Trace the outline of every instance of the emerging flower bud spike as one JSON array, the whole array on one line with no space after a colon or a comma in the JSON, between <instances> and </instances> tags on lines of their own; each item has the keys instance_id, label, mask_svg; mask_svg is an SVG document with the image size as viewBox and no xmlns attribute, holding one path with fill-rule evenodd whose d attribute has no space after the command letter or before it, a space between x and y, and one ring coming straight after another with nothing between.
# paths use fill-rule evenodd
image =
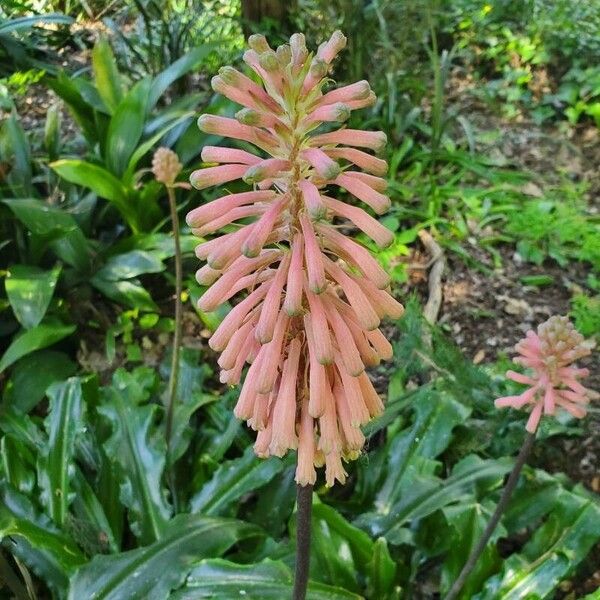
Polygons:
<instances>
[{"instance_id":1,"label":"emerging flower bud spike","mask_svg":"<svg viewBox=\"0 0 600 600\"><path fill-rule=\"evenodd\" d=\"M526 337L515 346L518 356L512 360L531 370L531 375L526 375L509 370L506 374L507 378L530 387L519 395L499 398L494 402L497 408L509 407L517 409L531 407L531 413L526 425L527 432L535 433L542 415L555 415L556 408L562 408L577 418L583 418L586 414L589 402L600 397L598 393L583 386L577 379L588 376L588 371L572 365L573 362L590 354L590 347L566 317L554 316L537 327L537 333L531 330L527 332Z\"/></svg>"},{"instance_id":2,"label":"emerging flower bud spike","mask_svg":"<svg viewBox=\"0 0 600 600\"><path fill-rule=\"evenodd\" d=\"M207 262L197 273L197 280L208 288L198 302L199 309L210 312L243 292L208 341L211 348L219 353L220 381L231 386L244 381L233 413L257 432L254 450L260 457L279 456L297 448L296 481L303 486L316 483L318 469L324 466L327 486L347 480L342 461L357 459L366 441L360 427L383 411L383 404L364 370L392 357L392 346L378 328L383 317L399 318L404 309L389 293L389 276L365 247L346 235L349 226L358 228L382 248L392 243L394 235L354 201L361 201L380 215L390 207L384 178L387 162L372 155L384 147L387 137L381 132L339 128L353 110L372 104L376 100L367 81L329 90L331 65L347 39L337 31L313 55L308 52L303 34L293 34L288 44L272 49L263 35L252 35L243 59L260 79L258 83L231 67L223 67L212 81L213 89L241 106L234 119L205 113L197 122L203 132L243 143L241 147L204 146L201 156L206 165L192 173L191 182L199 189L235 181L254 186L253 190L224 195L191 211L186 221L196 236L216 235L198 244L196 255ZM568 371L563 376L575 384L544 398L546 408L562 406L574 413L582 409L571 394L577 394L579 371ZM352 196L354 205L331 197L341 186ZM327 133L312 133L325 123Z\"/></svg>"}]
</instances>

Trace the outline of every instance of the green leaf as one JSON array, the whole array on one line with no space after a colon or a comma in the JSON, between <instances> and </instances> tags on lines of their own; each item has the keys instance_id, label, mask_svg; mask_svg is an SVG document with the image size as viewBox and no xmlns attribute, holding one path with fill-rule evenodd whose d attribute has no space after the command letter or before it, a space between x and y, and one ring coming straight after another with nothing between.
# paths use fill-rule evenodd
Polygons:
<instances>
[{"instance_id":1,"label":"green leaf","mask_svg":"<svg viewBox=\"0 0 600 600\"><path fill-rule=\"evenodd\" d=\"M34 488L36 480L35 475L35 459L32 451L22 440L13 435L7 434L0 439L0 456L3 475L7 483L20 492L26 494L30 494Z\"/></svg>"},{"instance_id":2,"label":"green leaf","mask_svg":"<svg viewBox=\"0 0 600 600\"><path fill-rule=\"evenodd\" d=\"M28 355L19 361L13 368L9 382L5 389L3 404L24 413L28 412L37 405L44 396L49 386L54 382L63 381L74 374L77 367L65 353L49 350L42 350Z\"/></svg>"},{"instance_id":3,"label":"green leaf","mask_svg":"<svg viewBox=\"0 0 600 600\"><path fill-rule=\"evenodd\" d=\"M103 267L98 272L96 276L109 281L115 281L132 278L145 273L156 273L164 270L164 264L152 253L140 250L133 250L129 252L112 256L108 259Z\"/></svg>"},{"instance_id":4,"label":"green leaf","mask_svg":"<svg viewBox=\"0 0 600 600\"><path fill-rule=\"evenodd\" d=\"M451 530L451 540L449 550L443 562L440 588L443 596L448 592L452 584L458 577L467 559L479 540L492 515L492 510L478 503L467 503L444 508L443 513ZM482 553L466 581L459 597L467 600L473 597L474 593L480 589L483 583L495 570L501 561L496 548L496 541L504 532L503 528L497 527L490 541Z\"/></svg>"},{"instance_id":5,"label":"green leaf","mask_svg":"<svg viewBox=\"0 0 600 600\"><path fill-rule=\"evenodd\" d=\"M157 407L153 405L137 406L141 399L140 393L132 386L119 385L117 378L112 386L103 389L103 403L98 409L99 413L109 420L112 430L112 435L104 444L107 455L119 468L121 500L129 509L131 528L142 544L149 543L161 538L166 528L171 511L165 499L165 492L162 485L162 476L165 464L164 438L153 438L151 429Z\"/></svg>"},{"instance_id":6,"label":"green leaf","mask_svg":"<svg viewBox=\"0 0 600 600\"><path fill-rule=\"evenodd\" d=\"M7 19L0 23L0 34L4 35L5 34L24 29L29 29L38 24L62 24L69 25L75 21L72 17L59 13L50 13L46 14L23 17L13 18Z\"/></svg>"},{"instance_id":7,"label":"green leaf","mask_svg":"<svg viewBox=\"0 0 600 600\"><path fill-rule=\"evenodd\" d=\"M45 515L37 513L28 498L3 485L0 489L0 538L9 551L18 557L61 596L67 588L69 579L78 567L85 563L86 559L71 539L57 528Z\"/></svg>"},{"instance_id":8,"label":"green leaf","mask_svg":"<svg viewBox=\"0 0 600 600\"><path fill-rule=\"evenodd\" d=\"M382 598L389 597L397 590L394 590L394 583L396 575L396 564L390 555L385 538L381 537L374 542L373 553L368 567L369 587L370 597L375 598Z\"/></svg>"},{"instance_id":9,"label":"green leaf","mask_svg":"<svg viewBox=\"0 0 600 600\"><path fill-rule=\"evenodd\" d=\"M162 600L169 597L169 592L181 585L190 569L202 558L219 556L241 539L260 535L260 529L240 521L181 514L170 521L163 538L149 546L110 556L96 556L91 562L80 569L73 579L67 596L71 600L87 598L98 600L118 600L138 598L146 600Z\"/></svg>"},{"instance_id":10,"label":"green leaf","mask_svg":"<svg viewBox=\"0 0 600 600\"><path fill-rule=\"evenodd\" d=\"M104 103L112 115L120 103L123 95L120 79L115 58L113 54L109 42L102 36L96 43L92 51L92 66L94 73L94 78L97 90Z\"/></svg>"},{"instance_id":11,"label":"green leaf","mask_svg":"<svg viewBox=\"0 0 600 600\"><path fill-rule=\"evenodd\" d=\"M5 283L6 293L17 320L27 329L35 327L42 321L52 298L61 270L60 264L49 271L45 271L37 267L26 265L14 265L10 266L7 272Z\"/></svg>"},{"instance_id":12,"label":"green leaf","mask_svg":"<svg viewBox=\"0 0 600 600\"><path fill-rule=\"evenodd\" d=\"M50 516L58 525L63 526L69 505L73 497L73 493L71 489L71 481L74 471L74 464L73 457L75 449L75 439L77 435L83 428L83 406L81 382L79 378L72 378L64 382L53 384L48 391L49 405L49 412L45 422L45 426L48 436L48 441L39 457L38 466L38 481L42 491L41 499L48 508Z\"/></svg>"},{"instance_id":13,"label":"green leaf","mask_svg":"<svg viewBox=\"0 0 600 600\"><path fill-rule=\"evenodd\" d=\"M119 180L107 170L97 165L78 159L61 159L50 164L50 167L54 169L61 177L70 182L90 189L99 196L114 203L117 208L121 211L124 209L127 214L127 208L125 205L126 197L126 193L125 189Z\"/></svg>"},{"instance_id":14,"label":"green leaf","mask_svg":"<svg viewBox=\"0 0 600 600\"><path fill-rule=\"evenodd\" d=\"M444 481L429 475L413 475L400 490L399 500L390 507L376 505L379 512L362 514L355 523L370 532L372 536L385 536L390 543L395 543L403 525L411 521L423 518L444 507L472 498L475 484L492 481L499 485L505 474L512 468L510 459L482 460L475 456L469 456L455 466L452 474Z\"/></svg>"},{"instance_id":15,"label":"green leaf","mask_svg":"<svg viewBox=\"0 0 600 600\"><path fill-rule=\"evenodd\" d=\"M580 494L563 491L555 509L550 513L541 527L537 528L532 538L519 553L513 554L503 562L501 572L488 580L482 592L474 596L474 600L520 600L524 598L551 598L559 582L566 578L587 555L592 548L600 539L600 505L598 501L585 493Z\"/></svg>"},{"instance_id":16,"label":"green leaf","mask_svg":"<svg viewBox=\"0 0 600 600\"><path fill-rule=\"evenodd\" d=\"M66 325L56 321L47 321L16 336L0 360L0 373L19 359L32 352L49 346L72 334L76 330L76 325Z\"/></svg>"},{"instance_id":17,"label":"green leaf","mask_svg":"<svg viewBox=\"0 0 600 600\"><path fill-rule=\"evenodd\" d=\"M119 303L145 311L157 311L158 309L147 290L141 286L137 280L110 281L95 275L89 282L109 298Z\"/></svg>"},{"instance_id":18,"label":"green leaf","mask_svg":"<svg viewBox=\"0 0 600 600\"><path fill-rule=\"evenodd\" d=\"M225 600L242 597L246 600L280 600L291 597L293 586L292 574L289 568L282 562L267 560L257 564L241 565L221 559L203 560L189 575L184 588L170 596L170 600L198 600L202 599ZM342 589L310 581L306 600L360 600L360 596Z\"/></svg>"},{"instance_id":19,"label":"green leaf","mask_svg":"<svg viewBox=\"0 0 600 600\"><path fill-rule=\"evenodd\" d=\"M142 135L146 116L148 97L150 86L150 80L141 80L131 90L121 101L117 107L111 119L107 134L105 153L106 163L111 172L118 177L122 176L126 169L132 154L136 148Z\"/></svg>"},{"instance_id":20,"label":"green leaf","mask_svg":"<svg viewBox=\"0 0 600 600\"><path fill-rule=\"evenodd\" d=\"M271 458L265 460L257 458L252 447L248 446L242 457L223 463L214 474L211 480L204 484L200 490L191 500L191 511L195 513L201 513L209 515L217 515L226 514L237 501L244 495L264 485L273 479L283 468L282 460Z\"/></svg>"},{"instance_id":21,"label":"green leaf","mask_svg":"<svg viewBox=\"0 0 600 600\"><path fill-rule=\"evenodd\" d=\"M149 109L153 108L163 94L173 82L199 65L209 53L215 49L215 44L205 44L191 50L176 61L154 78L149 93L148 105Z\"/></svg>"},{"instance_id":22,"label":"green leaf","mask_svg":"<svg viewBox=\"0 0 600 600\"><path fill-rule=\"evenodd\" d=\"M15 215L32 234L43 236L56 236L79 228L76 222L71 214L57 207L37 199L29 198L21 199L4 199L0 201L6 204Z\"/></svg>"}]
</instances>

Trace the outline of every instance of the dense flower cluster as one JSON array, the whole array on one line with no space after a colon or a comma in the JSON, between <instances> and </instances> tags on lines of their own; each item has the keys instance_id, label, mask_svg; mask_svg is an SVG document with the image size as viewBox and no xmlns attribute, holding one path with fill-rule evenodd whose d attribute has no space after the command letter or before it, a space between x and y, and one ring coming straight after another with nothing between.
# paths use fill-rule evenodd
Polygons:
<instances>
[{"instance_id":1,"label":"dense flower cluster","mask_svg":"<svg viewBox=\"0 0 600 600\"><path fill-rule=\"evenodd\" d=\"M154 152L152 163L152 171L156 180L168 186L172 185L181 171L183 167L178 158L177 154L170 149L165 147L160 147Z\"/></svg>"},{"instance_id":2,"label":"dense flower cluster","mask_svg":"<svg viewBox=\"0 0 600 600\"><path fill-rule=\"evenodd\" d=\"M289 449L298 449L297 481L302 485L315 483L315 467L325 465L328 486L347 477L341 461L357 457L366 441L360 427L382 411L383 405L364 369L392 356L392 347L378 328L383 317L400 318L404 308L386 292L390 278L365 247L343 234L351 223L384 248L392 242L394 236L364 209L327 196L324 189L331 184L343 188L380 215L390 204L385 192L386 162L364 150L379 152L387 141L384 133L340 128L352 110L372 105L376 99L366 80L323 93L332 61L347 41L338 31L312 55L307 51L303 34L293 34L289 43L272 50L263 36L251 36L244 60L260 79L263 86L231 67L222 68L212 82L214 89L244 107L232 118L204 114L198 121L203 132L246 142L258 148L257 153L235 148L207 146L202 149L203 162L217 164L191 173L191 184L200 189L240 179L254 186L253 191L229 194L191 211L186 219L196 236L207 236L235 223L225 234L198 245L197 256L208 263L197 272L198 282L209 287L198 303L203 311L212 311L243 290L248 295L233 307L208 342L220 354L221 382L234 385L240 382L245 365L250 364L234 413L258 431L255 447L258 456L282 456Z\"/></svg>"},{"instance_id":3,"label":"dense flower cluster","mask_svg":"<svg viewBox=\"0 0 600 600\"><path fill-rule=\"evenodd\" d=\"M530 386L521 395L500 398L495 401L496 407L510 407L518 409L527 406L531 408L531 413L526 426L527 431L535 433L542 414L554 415L556 407L561 407L577 418L583 418L586 414L586 408L591 399L598 398L598 394L582 385L578 380L589 375L589 370L573 366L573 362L590 354L590 348L566 317L554 316L538 327L537 333L528 330L526 338L517 343L515 349L520 355L514 358L515 362L531 369L532 375L526 375L509 370L506 375L509 379Z\"/></svg>"}]
</instances>

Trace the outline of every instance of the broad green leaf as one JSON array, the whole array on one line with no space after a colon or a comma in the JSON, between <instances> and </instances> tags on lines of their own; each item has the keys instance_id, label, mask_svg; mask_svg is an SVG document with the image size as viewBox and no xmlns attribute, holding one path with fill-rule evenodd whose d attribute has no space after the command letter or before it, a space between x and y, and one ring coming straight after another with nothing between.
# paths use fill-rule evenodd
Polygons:
<instances>
[{"instance_id":1,"label":"broad green leaf","mask_svg":"<svg viewBox=\"0 0 600 600\"><path fill-rule=\"evenodd\" d=\"M124 203L126 202L126 193L125 189L119 180L107 170L97 165L78 159L61 159L50 164L50 167L54 169L61 177L70 182L91 189L99 196L114 203L121 212L123 208L127 213L127 208Z\"/></svg>"},{"instance_id":2,"label":"broad green leaf","mask_svg":"<svg viewBox=\"0 0 600 600\"><path fill-rule=\"evenodd\" d=\"M237 502L244 495L264 485L273 479L283 468L282 460L271 458L265 460L257 458L252 447L248 447L242 457L223 463L214 474L212 479L203 485L199 492L191 500L191 512L211 515L227 514L235 503L237 508Z\"/></svg>"},{"instance_id":3,"label":"broad green leaf","mask_svg":"<svg viewBox=\"0 0 600 600\"><path fill-rule=\"evenodd\" d=\"M72 484L75 494L72 506L72 511L79 520L86 523L93 532L88 543L88 550L90 554L105 553L108 549L112 552L118 552L118 547L114 534L103 506L97 496L96 490L92 488L79 468L76 467Z\"/></svg>"},{"instance_id":4,"label":"broad green leaf","mask_svg":"<svg viewBox=\"0 0 600 600\"><path fill-rule=\"evenodd\" d=\"M156 311L159 309L152 299L148 291L140 285L137 279L129 280L111 281L95 275L89 282L109 298L121 304L145 311Z\"/></svg>"},{"instance_id":5,"label":"broad green leaf","mask_svg":"<svg viewBox=\"0 0 600 600\"><path fill-rule=\"evenodd\" d=\"M557 506L548 516L544 524L535 531L532 538L519 553L514 553L502 563L502 571L487 581L483 589L473 600L520 600L524 598L547 599L552 598L557 585L571 573L600 539L600 505L595 497L563 491Z\"/></svg>"},{"instance_id":6,"label":"broad green leaf","mask_svg":"<svg viewBox=\"0 0 600 600\"><path fill-rule=\"evenodd\" d=\"M293 586L293 579L290 569L282 562L267 560L257 564L241 565L221 559L202 560L189 575L184 588L170 596L170 600L198 600L202 599L227 600L240 597L249 600L280 600L291 597ZM311 581L308 587L307 600L360 600L360 596L342 589Z\"/></svg>"},{"instance_id":7,"label":"broad green leaf","mask_svg":"<svg viewBox=\"0 0 600 600\"><path fill-rule=\"evenodd\" d=\"M162 600L169 597L169 592L182 584L191 568L203 558L220 556L239 540L260 535L260 529L240 521L181 514L170 521L163 538L150 545L116 555L94 557L90 563L81 568L72 580L68 596L69 600L80 600L86 598L97 600L119 600L139 598L146 600Z\"/></svg>"},{"instance_id":8,"label":"broad green leaf","mask_svg":"<svg viewBox=\"0 0 600 600\"><path fill-rule=\"evenodd\" d=\"M9 267L5 281L6 293L14 313L20 323L27 329L35 327L42 321L52 298L61 270L60 264L48 272L35 266L14 264Z\"/></svg>"},{"instance_id":9,"label":"broad green leaf","mask_svg":"<svg viewBox=\"0 0 600 600\"><path fill-rule=\"evenodd\" d=\"M94 76L95 84L99 94L110 112L114 113L122 99L123 95L120 78L117 67L115 58L109 43L106 38L102 37L96 43L92 51L92 65Z\"/></svg>"},{"instance_id":10,"label":"broad green leaf","mask_svg":"<svg viewBox=\"0 0 600 600\"><path fill-rule=\"evenodd\" d=\"M364 513L356 520L356 524L370 532L372 536L385 536L390 544L398 540L403 525L417 519L423 518L444 507L472 498L476 484L493 481L498 485L502 482L504 475L511 469L511 459L483 460L471 455L456 465L452 474L444 481L432 476L414 475L401 490L400 499L393 505L382 512Z\"/></svg>"},{"instance_id":11,"label":"broad green leaf","mask_svg":"<svg viewBox=\"0 0 600 600\"><path fill-rule=\"evenodd\" d=\"M6 204L15 215L32 234L43 236L55 236L79 228L76 222L71 214L57 207L33 198L25 198L21 199L4 199L0 201Z\"/></svg>"},{"instance_id":12,"label":"broad green leaf","mask_svg":"<svg viewBox=\"0 0 600 600\"><path fill-rule=\"evenodd\" d=\"M115 281L132 278L145 273L156 273L164 270L164 264L154 254L140 250L133 250L123 254L114 255L108 258L104 266L97 272L96 276L105 280L111 281Z\"/></svg>"},{"instance_id":13,"label":"broad green leaf","mask_svg":"<svg viewBox=\"0 0 600 600\"><path fill-rule=\"evenodd\" d=\"M209 53L215 49L214 44L205 44L191 50L176 61L154 78L149 93L148 108L152 109L164 93L173 82L199 65Z\"/></svg>"},{"instance_id":14,"label":"broad green leaf","mask_svg":"<svg viewBox=\"0 0 600 600\"><path fill-rule=\"evenodd\" d=\"M4 540L5 547L20 559L61 596L67 588L69 580L77 568L86 562L86 558L72 540L52 523L47 516L37 513L29 500L24 496L4 485L0 489L0 539Z\"/></svg>"},{"instance_id":15,"label":"broad green leaf","mask_svg":"<svg viewBox=\"0 0 600 600\"><path fill-rule=\"evenodd\" d=\"M354 592L360 591L357 576L358 570L353 552L353 546L356 542L351 543L345 535L340 535L337 530L341 529L347 534L347 528L340 526L339 522L333 527L324 519L319 517L318 513L313 513L311 538L311 551L310 578L332 585L339 585ZM290 539L296 539L296 512L290 521ZM318 501L318 497L314 497L313 502Z\"/></svg>"},{"instance_id":16,"label":"broad green leaf","mask_svg":"<svg viewBox=\"0 0 600 600\"><path fill-rule=\"evenodd\" d=\"M49 346L72 334L76 330L76 325L66 325L56 321L47 321L16 336L0 360L0 373L19 359L32 352Z\"/></svg>"},{"instance_id":17,"label":"broad green leaf","mask_svg":"<svg viewBox=\"0 0 600 600\"><path fill-rule=\"evenodd\" d=\"M476 503L467 503L444 508L443 513L447 522L451 529L451 542L442 567L441 582L442 597L449 591L450 587L458 577L468 557L478 542L494 511L483 505ZM469 600L489 576L493 574L500 562L500 558L496 549L496 540L505 532L503 528L497 527L490 541L479 558L475 566L464 585L459 598Z\"/></svg>"},{"instance_id":18,"label":"broad green leaf","mask_svg":"<svg viewBox=\"0 0 600 600\"><path fill-rule=\"evenodd\" d=\"M56 103L51 105L48 109L46 117L44 132L44 147L48 155L49 160L52 161L57 159L59 154L60 146L61 113L59 104Z\"/></svg>"},{"instance_id":19,"label":"broad green leaf","mask_svg":"<svg viewBox=\"0 0 600 600\"><path fill-rule=\"evenodd\" d=\"M79 378L74 377L64 382L54 384L48 389L49 411L45 423L48 441L39 457L38 466L38 481L42 491L41 500L48 507L51 518L60 526L64 526L66 514L73 497L71 482L74 471L74 463L75 439L77 435L83 428L83 406L81 382Z\"/></svg>"},{"instance_id":20,"label":"broad green leaf","mask_svg":"<svg viewBox=\"0 0 600 600\"><path fill-rule=\"evenodd\" d=\"M126 96L119 103L111 119L107 134L105 153L106 163L110 171L118 177L122 176L128 165L130 158L137 146L142 135L146 117L148 97L150 86L150 80L142 80L136 84Z\"/></svg>"},{"instance_id":21,"label":"broad green leaf","mask_svg":"<svg viewBox=\"0 0 600 600\"><path fill-rule=\"evenodd\" d=\"M16 363L12 371L10 380L5 388L3 399L3 404L21 412L28 412L37 405L44 396L49 386L56 381L63 381L74 374L77 367L65 353L49 350L42 350L28 355Z\"/></svg>"},{"instance_id":22,"label":"broad green leaf","mask_svg":"<svg viewBox=\"0 0 600 600\"><path fill-rule=\"evenodd\" d=\"M46 441L44 436L39 428L29 415L18 412L11 407L0 412L0 429L5 433L12 435L27 445L27 447L36 452L42 449Z\"/></svg>"},{"instance_id":23,"label":"broad green leaf","mask_svg":"<svg viewBox=\"0 0 600 600\"><path fill-rule=\"evenodd\" d=\"M379 512L386 512L399 498L402 494L402 487L405 475L420 458L433 459L445 450L450 441L453 428L467 418L470 412L469 408L459 402L449 394L432 389L419 395L419 399L414 402L414 421L412 426L397 434L391 442L387 452L388 460L388 474L379 491L376 498L376 504Z\"/></svg>"},{"instance_id":24,"label":"broad green leaf","mask_svg":"<svg viewBox=\"0 0 600 600\"><path fill-rule=\"evenodd\" d=\"M112 430L112 435L104 444L107 455L119 468L121 502L129 509L131 528L142 544L152 542L162 537L165 532L168 520L171 512L165 498L165 492L162 485L162 476L165 464L164 438L153 438L151 429L155 418L156 405L138 405L141 399L134 387L117 385L116 379L114 385L103 389L103 403L98 409L99 413L109 420Z\"/></svg>"},{"instance_id":25,"label":"broad green leaf","mask_svg":"<svg viewBox=\"0 0 600 600\"><path fill-rule=\"evenodd\" d=\"M190 348L181 348L176 403L174 413L171 440L172 440L171 459L174 462L184 454L191 440L193 432L190 426L190 418L201 406L219 400L217 396L205 393L204 388L204 380L211 372L207 364L203 363L201 355L199 350Z\"/></svg>"}]
</instances>

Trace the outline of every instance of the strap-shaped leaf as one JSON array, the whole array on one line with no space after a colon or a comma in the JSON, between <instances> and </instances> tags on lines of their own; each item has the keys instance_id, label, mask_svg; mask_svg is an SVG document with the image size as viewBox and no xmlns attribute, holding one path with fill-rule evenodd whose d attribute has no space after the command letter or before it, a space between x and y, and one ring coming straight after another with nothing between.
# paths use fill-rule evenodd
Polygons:
<instances>
[{"instance_id":1,"label":"strap-shaped leaf","mask_svg":"<svg viewBox=\"0 0 600 600\"><path fill-rule=\"evenodd\" d=\"M266 460L258 459L254 453L252 447L248 447L242 457L224 463L214 474L212 479L203 485L201 489L191 500L191 511L211 515L218 515L225 514L230 507L245 494L260 487L273 479L283 468L283 461L271 458Z\"/></svg>"},{"instance_id":2,"label":"strap-shaped leaf","mask_svg":"<svg viewBox=\"0 0 600 600\"><path fill-rule=\"evenodd\" d=\"M186 515L179 515L169 523L164 537L151 545L119 554L108 556L98 555L88 564L80 569L72 581L68 596L70 600L89 598L96 600L120 600L137 598L147 600L166 600L171 590L180 586L193 566L203 558L219 556L241 539L260 535L260 530L255 526L235 520Z\"/></svg>"},{"instance_id":3,"label":"strap-shaped leaf","mask_svg":"<svg viewBox=\"0 0 600 600\"><path fill-rule=\"evenodd\" d=\"M97 410L111 422L112 436L103 444L108 456L119 468L121 500L129 510L131 528L143 543L150 543L162 537L171 512L166 500L161 481L165 463L165 453L164 440L152 437L151 429L156 409L155 405L138 405L140 399L135 396L135 390L132 386L120 387L114 386L104 389L103 403Z\"/></svg>"},{"instance_id":4,"label":"strap-shaped leaf","mask_svg":"<svg viewBox=\"0 0 600 600\"><path fill-rule=\"evenodd\" d=\"M75 467L73 459L75 448L75 440L78 433L83 427L83 406L81 382L79 378L73 377L64 382L56 383L51 386L48 391L49 405L49 412L44 424L48 435L48 442L40 455L38 462L38 478L39 484L42 489L42 500L47 507L51 518L60 526L64 525L68 507L73 497L71 482Z\"/></svg>"},{"instance_id":5,"label":"strap-shaped leaf","mask_svg":"<svg viewBox=\"0 0 600 600\"><path fill-rule=\"evenodd\" d=\"M69 579L78 567L86 562L86 558L70 537L59 530L46 515L36 513L30 501L26 497L5 485L0 488L0 540L4 540L7 548L22 560L57 592L59 598L67 588Z\"/></svg>"},{"instance_id":6,"label":"strap-shaped leaf","mask_svg":"<svg viewBox=\"0 0 600 600\"><path fill-rule=\"evenodd\" d=\"M234 598L243 598L247 600L280 600L291 597L293 584L291 571L283 562L266 560L259 564L241 565L221 559L203 560L190 574L184 588L171 596L169 600L198 600L202 599L227 600ZM340 588L310 581L307 594L307 600L360 600L360 596Z\"/></svg>"},{"instance_id":7,"label":"strap-shaped leaf","mask_svg":"<svg viewBox=\"0 0 600 600\"><path fill-rule=\"evenodd\" d=\"M120 79L115 58L109 43L105 38L100 38L96 43L92 52L92 64L96 88L105 105L112 114L120 103L123 95Z\"/></svg>"}]
</instances>

